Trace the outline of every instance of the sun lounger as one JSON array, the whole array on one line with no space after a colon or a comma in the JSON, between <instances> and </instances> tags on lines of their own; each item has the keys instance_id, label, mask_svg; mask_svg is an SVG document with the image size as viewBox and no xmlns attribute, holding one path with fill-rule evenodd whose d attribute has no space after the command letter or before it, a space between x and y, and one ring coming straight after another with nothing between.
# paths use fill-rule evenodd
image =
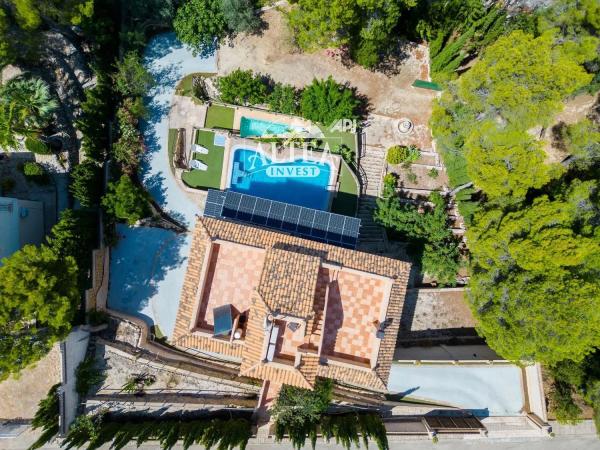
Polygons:
<instances>
[{"instance_id":1,"label":"sun lounger","mask_svg":"<svg viewBox=\"0 0 600 450\"><path fill-rule=\"evenodd\" d=\"M193 144L192 149L193 152L195 153L204 154L208 154L209 150L206 148L198 144Z\"/></svg>"},{"instance_id":2,"label":"sun lounger","mask_svg":"<svg viewBox=\"0 0 600 450\"><path fill-rule=\"evenodd\" d=\"M208 169L208 166L204 163L200 161L196 160L191 160L189 165L190 169L193 169L205 171Z\"/></svg>"}]
</instances>

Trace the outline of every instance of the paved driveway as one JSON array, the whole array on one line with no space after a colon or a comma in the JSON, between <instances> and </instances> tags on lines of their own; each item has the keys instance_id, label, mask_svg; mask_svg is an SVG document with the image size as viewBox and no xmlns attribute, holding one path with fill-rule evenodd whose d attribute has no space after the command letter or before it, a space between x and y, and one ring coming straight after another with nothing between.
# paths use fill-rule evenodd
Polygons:
<instances>
[{"instance_id":1,"label":"paved driveway","mask_svg":"<svg viewBox=\"0 0 600 450\"><path fill-rule=\"evenodd\" d=\"M168 337L173 331L191 241L190 236L176 234L170 231L153 228L137 228L120 225L117 230L121 240L111 254L111 271L108 307L141 317L149 324L158 324L162 333ZM197 72L216 72L216 64L214 55L202 57L194 55L176 39L174 33L166 33L157 36L150 41L144 53L144 61L157 83L145 100L150 115L143 127L146 150L141 166L141 176L144 184L157 203L172 216L188 226L193 226L196 214L200 214L199 204L193 202L177 183L170 169L167 146L169 125L169 111L177 82L187 74Z\"/></svg>"}]
</instances>

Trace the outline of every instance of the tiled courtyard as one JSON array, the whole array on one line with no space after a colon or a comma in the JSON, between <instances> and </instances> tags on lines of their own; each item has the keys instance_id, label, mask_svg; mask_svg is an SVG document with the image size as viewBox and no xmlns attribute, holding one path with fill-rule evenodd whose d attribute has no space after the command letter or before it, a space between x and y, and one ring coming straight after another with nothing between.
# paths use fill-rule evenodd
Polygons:
<instances>
[{"instance_id":1,"label":"tiled courtyard","mask_svg":"<svg viewBox=\"0 0 600 450\"><path fill-rule=\"evenodd\" d=\"M233 244L222 243L213 245L213 252L211 256L198 318L198 325L205 329L213 329L213 309L220 306L231 304L241 313L248 310L251 305L251 296L253 288L258 285L264 261L264 250L248 247L244 247Z\"/></svg>"},{"instance_id":2,"label":"tiled courtyard","mask_svg":"<svg viewBox=\"0 0 600 450\"><path fill-rule=\"evenodd\" d=\"M347 358L366 363L370 362L374 347L377 326L375 322L381 320L381 308L387 294L385 283L380 279L348 272L342 271L331 273L330 277L335 280L330 287L327 311L325 321L325 333L322 354L338 357Z\"/></svg>"}]
</instances>

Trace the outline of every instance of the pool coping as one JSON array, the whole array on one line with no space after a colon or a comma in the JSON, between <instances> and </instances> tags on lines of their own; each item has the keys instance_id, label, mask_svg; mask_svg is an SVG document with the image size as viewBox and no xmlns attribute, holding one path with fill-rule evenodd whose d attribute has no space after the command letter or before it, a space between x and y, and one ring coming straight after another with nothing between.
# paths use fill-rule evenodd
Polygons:
<instances>
[{"instance_id":1,"label":"pool coping","mask_svg":"<svg viewBox=\"0 0 600 450\"><path fill-rule=\"evenodd\" d=\"M237 150L242 149L254 151L261 154L272 162L279 163L294 162L300 159L310 162L323 162L329 164L331 169L330 175L326 189L328 193L327 206L326 212L331 212L332 205L335 195L339 190L339 182L338 180L341 169L341 157L332 153L328 153L329 156L319 157L310 157L313 155L326 155L328 152L318 152L302 150L301 154L297 156L291 147L286 147L285 151L290 152L289 158L282 158L274 152L274 145L270 145L270 150L268 154L262 146L263 143L257 143L246 138L239 138L229 137L230 146L226 147L227 155L223 165L223 169L226 173L222 174L222 178L225 182L222 181L222 188L227 189L231 188L231 181L234 160L233 156ZM232 143L235 138L246 142L240 142Z\"/></svg>"}]
</instances>

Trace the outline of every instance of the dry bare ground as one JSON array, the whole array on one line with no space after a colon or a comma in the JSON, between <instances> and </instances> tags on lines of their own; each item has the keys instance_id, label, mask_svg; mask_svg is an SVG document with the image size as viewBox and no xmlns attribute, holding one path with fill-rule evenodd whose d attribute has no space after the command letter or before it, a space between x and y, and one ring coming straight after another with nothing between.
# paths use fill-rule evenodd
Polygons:
<instances>
[{"instance_id":1,"label":"dry bare ground","mask_svg":"<svg viewBox=\"0 0 600 450\"><path fill-rule=\"evenodd\" d=\"M412 88L411 85L416 78L427 79L428 75L427 48L409 42L405 49L406 56L392 75L367 70L357 65L346 67L333 51L323 50L313 53L302 53L293 44L282 13L276 10L265 11L262 17L268 28L259 36L240 35L231 42L222 46L218 53L218 75L224 75L238 68L249 69L271 76L274 81L292 84L297 87L301 87L311 82L313 78L325 78L330 75L339 82L347 82L352 86L356 87L359 93L368 97L373 113L397 118L408 117L417 125L427 124L431 113L431 101L434 96L433 92Z\"/></svg>"},{"instance_id":2,"label":"dry bare ground","mask_svg":"<svg viewBox=\"0 0 600 450\"><path fill-rule=\"evenodd\" d=\"M555 116L552 124L544 130L544 133L540 136L544 141L544 148L547 154L547 162L554 163L561 162L564 158L568 156L564 151L554 146L552 142L552 128L556 125L562 122L568 125L581 121L590 113L597 100L597 96L585 94L576 97L566 102L563 110Z\"/></svg>"}]
</instances>

